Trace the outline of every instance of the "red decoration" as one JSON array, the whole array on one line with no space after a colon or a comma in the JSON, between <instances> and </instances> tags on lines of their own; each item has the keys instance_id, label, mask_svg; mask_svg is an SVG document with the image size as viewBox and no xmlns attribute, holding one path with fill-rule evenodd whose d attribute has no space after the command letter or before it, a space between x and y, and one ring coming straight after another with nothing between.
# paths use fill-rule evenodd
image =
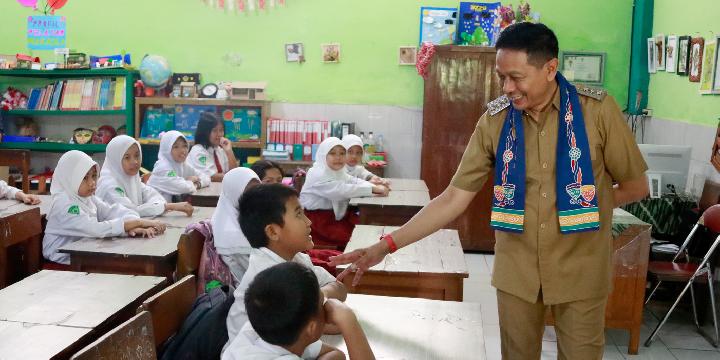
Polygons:
<instances>
[{"instance_id":1,"label":"red decoration","mask_svg":"<svg viewBox=\"0 0 720 360\"><path fill-rule=\"evenodd\" d=\"M7 91L3 94L0 103L0 109L5 110L11 110L21 108L26 108L28 99L26 95L20 91L12 87L8 87Z\"/></svg>"}]
</instances>

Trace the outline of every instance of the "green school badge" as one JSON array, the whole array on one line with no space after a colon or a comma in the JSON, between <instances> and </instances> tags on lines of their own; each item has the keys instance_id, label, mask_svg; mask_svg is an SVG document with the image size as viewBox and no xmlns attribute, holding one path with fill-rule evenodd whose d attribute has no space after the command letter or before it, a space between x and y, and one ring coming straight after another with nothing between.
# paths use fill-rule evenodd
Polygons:
<instances>
[{"instance_id":1,"label":"green school badge","mask_svg":"<svg viewBox=\"0 0 720 360\"><path fill-rule=\"evenodd\" d=\"M200 163L204 166L205 166L207 161L207 157L203 155L200 155L198 159Z\"/></svg>"},{"instance_id":2,"label":"green school badge","mask_svg":"<svg viewBox=\"0 0 720 360\"><path fill-rule=\"evenodd\" d=\"M119 195L124 196L125 196L125 193L123 189L119 187L116 187L115 190Z\"/></svg>"},{"instance_id":3,"label":"green school badge","mask_svg":"<svg viewBox=\"0 0 720 360\"><path fill-rule=\"evenodd\" d=\"M79 206L77 205L73 205L69 207L68 212L70 214L78 215L80 213Z\"/></svg>"},{"instance_id":4,"label":"green school badge","mask_svg":"<svg viewBox=\"0 0 720 360\"><path fill-rule=\"evenodd\" d=\"M177 175L175 171L174 170L170 170L167 175L169 177L176 177Z\"/></svg>"}]
</instances>

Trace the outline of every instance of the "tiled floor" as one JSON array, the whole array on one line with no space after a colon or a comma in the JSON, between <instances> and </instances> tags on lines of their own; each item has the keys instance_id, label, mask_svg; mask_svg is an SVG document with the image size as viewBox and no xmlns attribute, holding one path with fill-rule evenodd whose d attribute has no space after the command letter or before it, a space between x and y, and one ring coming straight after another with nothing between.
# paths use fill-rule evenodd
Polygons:
<instances>
[{"instance_id":1,"label":"tiled floor","mask_svg":"<svg viewBox=\"0 0 720 360\"><path fill-rule=\"evenodd\" d=\"M644 323L641 333L641 345L638 355L627 355L628 332L621 330L607 330L605 352L603 359L621 360L625 359L688 360L720 359L720 350L712 346L705 338L698 334L692 322L692 315L683 310L677 310L664 326L658 336L650 347L643 347L643 343L666 310L662 307L652 306L645 310ZM464 284L464 302L479 302L482 306L483 326L487 358L489 360L501 359L497 304L495 290L490 284L490 279L493 260L493 255L473 254L464 254L471 274ZM543 343L542 359L557 359L557 346L555 334L553 327L546 327Z\"/></svg>"}]
</instances>

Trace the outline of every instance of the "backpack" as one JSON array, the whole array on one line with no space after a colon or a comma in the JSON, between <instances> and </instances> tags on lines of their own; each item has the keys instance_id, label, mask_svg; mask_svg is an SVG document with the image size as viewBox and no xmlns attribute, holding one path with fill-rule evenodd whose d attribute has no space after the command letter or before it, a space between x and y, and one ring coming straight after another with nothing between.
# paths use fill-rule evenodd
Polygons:
<instances>
[{"instance_id":1,"label":"backpack","mask_svg":"<svg viewBox=\"0 0 720 360\"><path fill-rule=\"evenodd\" d=\"M222 349L228 340L226 321L229 310L234 301L233 290L232 286L225 285L216 287L199 297L195 302L190 313L185 320L177 333L166 342L159 351L159 359L163 360L182 359L220 359Z\"/></svg>"}]
</instances>

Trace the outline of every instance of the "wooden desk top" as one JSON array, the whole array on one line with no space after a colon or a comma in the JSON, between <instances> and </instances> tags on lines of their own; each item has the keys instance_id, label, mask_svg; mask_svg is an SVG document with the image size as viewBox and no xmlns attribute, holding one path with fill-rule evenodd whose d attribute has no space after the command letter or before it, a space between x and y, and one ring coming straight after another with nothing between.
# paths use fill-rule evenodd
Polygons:
<instances>
[{"instance_id":1,"label":"wooden desk top","mask_svg":"<svg viewBox=\"0 0 720 360\"><path fill-rule=\"evenodd\" d=\"M52 202L50 195L38 195L41 199L41 203L37 205L26 205L16 200L4 199L0 200L0 217L2 217L20 212L37 207L41 208L40 209L41 216L45 216L48 212Z\"/></svg>"},{"instance_id":2,"label":"wooden desk top","mask_svg":"<svg viewBox=\"0 0 720 360\"><path fill-rule=\"evenodd\" d=\"M469 274L457 230L447 229L442 229L419 241L400 249L396 252L385 257L382 262L369 269L373 272L428 274L454 274L460 277L468 278ZM366 247L376 243L382 234L392 232L399 227L391 226L357 225L345 250L346 253L356 249ZM344 269L348 265L339 265L338 270Z\"/></svg>"},{"instance_id":3,"label":"wooden desk top","mask_svg":"<svg viewBox=\"0 0 720 360\"><path fill-rule=\"evenodd\" d=\"M149 257L167 257L176 253L179 240L184 231L184 228L168 228L164 234L153 238L129 237L99 238L84 238L66 245L59 249L60 252L73 254L74 253L115 255Z\"/></svg>"},{"instance_id":4,"label":"wooden desk top","mask_svg":"<svg viewBox=\"0 0 720 360\"><path fill-rule=\"evenodd\" d=\"M36 325L17 322L0 321L0 354L2 354L2 359L16 359L20 360L31 359L48 359L63 351L72 345L79 339L93 330L89 328L83 328L52 325Z\"/></svg>"},{"instance_id":5,"label":"wooden desk top","mask_svg":"<svg viewBox=\"0 0 720 360\"><path fill-rule=\"evenodd\" d=\"M139 298L163 285L165 278L161 277L108 274L99 274L79 272L43 270L30 276L19 282L0 290L0 320L33 324L66 326L93 329ZM50 341L46 337L43 341ZM37 342L38 338L32 340Z\"/></svg>"},{"instance_id":6,"label":"wooden desk top","mask_svg":"<svg viewBox=\"0 0 720 360\"><path fill-rule=\"evenodd\" d=\"M198 190L193 193L192 192L192 196L205 197L219 197L222 189L222 182L211 182L209 186Z\"/></svg>"},{"instance_id":7,"label":"wooden desk top","mask_svg":"<svg viewBox=\"0 0 720 360\"><path fill-rule=\"evenodd\" d=\"M159 216L153 217L154 220L158 220L163 222L168 225L168 229L173 228L177 228L184 229L188 224L211 218L215 210L215 207L201 207L195 206L193 214L190 218L185 213L174 211L165 213Z\"/></svg>"},{"instance_id":8,"label":"wooden desk top","mask_svg":"<svg viewBox=\"0 0 720 360\"><path fill-rule=\"evenodd\" d=\"M648 223L644 222L632 214L620 208L613 208L613 218L612 220L613 224L618 224L639 225L649 225Z\"/></svg>"},{"instance_id":9,"label":"wooden desk top","mask_svg":"<svg viewBox=\"0 0 720 360\"><path fill-rule=\"evenodd\" d=\"M480 360L485 359L485 351L480 304L449 301L427 300L427 299L348 294L346 302L355 312L377 359L467 359ZM321 338L330 345L335 346L347 354L347 349L341 335L325 335Z\"/></svg>"},{"instance_id":10,"label":"wooden desk top","mask_svg":"<svg viewBox=\"0 0 720 360\"><path fill-rule=\"evenodd\" d=\"M395 178L387 178L390 182L390 186L393 191L429 191L429 190L424 180L417 179Z\"/></svg>"},{"instance_id":11,"label":"wooden desk top","mask_svg":"<svg viewBox=\"0 0 720 360\"><path fill-rule=\"evenodd\" d=\"M355 206L368 206L391 207L395 206L416 207L423 207L430 202L429 192L425 191L396 191L392 190L387 197L364 197L352 198L350 201L350 205Z\"/></svg>"}]
</instances>

